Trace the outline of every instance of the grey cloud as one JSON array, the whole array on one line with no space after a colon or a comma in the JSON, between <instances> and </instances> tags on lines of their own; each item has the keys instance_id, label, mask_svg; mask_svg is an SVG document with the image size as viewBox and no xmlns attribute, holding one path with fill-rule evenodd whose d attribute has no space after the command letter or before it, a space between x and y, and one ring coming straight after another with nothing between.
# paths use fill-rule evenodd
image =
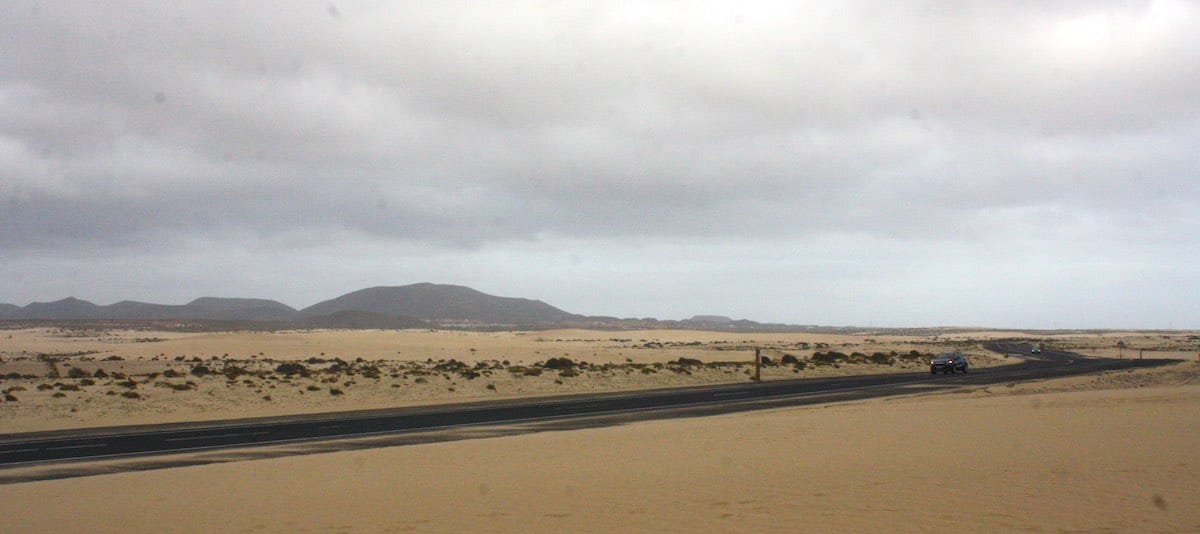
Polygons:
<instances>
[{"instance_id":1,"label":"grey cloud","mask_svg":"<svg viewBox=\"0 0 1200 534\"><path fill-rule=\"evenodd\" d=\"M134 2L10 4L0 18L0 247L9 258L140 253L191 246L185 235L285 250L298 246L314 250L350 239L387 242L461 254L554 240L807 240L846 234L908 244L963 243L1002 247L1054 244L1076 250L1082 262L1105 248L1142 249L1159 265L1181 262L1196 246L1172 243L1200 233L1193 206L1200 204L1200 102L1200 10L1192 2L933 2L805 4L781 3L591 4L361 3L315 4L227 2L175 5Z\"/></svg>"}]
</instances>

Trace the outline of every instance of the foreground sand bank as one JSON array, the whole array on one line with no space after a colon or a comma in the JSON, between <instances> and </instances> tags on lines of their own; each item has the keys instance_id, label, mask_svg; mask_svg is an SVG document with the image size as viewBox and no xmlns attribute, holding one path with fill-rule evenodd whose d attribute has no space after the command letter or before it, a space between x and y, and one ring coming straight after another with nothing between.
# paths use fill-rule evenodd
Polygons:
<instances>
[{"instance_id":1,"label":"foreground sand bank","mask_svg":"<svg viewBox=\"0 0 1200 534\"><path fill-rule=\"evenodd\" d=\"M1200 523L1200 365L1188 363L1166 369L969 390L956 393L562 432L7 485L0 487L0 515L8 532L95 531L506 531L774 531L1198 531Z\"/></svg>"}]
</instances>

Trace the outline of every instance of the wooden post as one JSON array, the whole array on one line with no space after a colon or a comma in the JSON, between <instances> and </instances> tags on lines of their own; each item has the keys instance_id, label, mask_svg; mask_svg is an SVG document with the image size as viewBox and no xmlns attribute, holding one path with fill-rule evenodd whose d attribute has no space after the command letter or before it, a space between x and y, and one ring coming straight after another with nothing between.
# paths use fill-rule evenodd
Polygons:
<instances>
[{"instance_id":1,"label":"wooden post","mask_svg":"<svg viewBox=\"0 0 1200 534\"><path fill-rule=\"evenodd\" d=\"M761 365L762 361L761 356L761 349L756 347L755 352L755 381L761 381Z\"/></svg>"}]
</instances>

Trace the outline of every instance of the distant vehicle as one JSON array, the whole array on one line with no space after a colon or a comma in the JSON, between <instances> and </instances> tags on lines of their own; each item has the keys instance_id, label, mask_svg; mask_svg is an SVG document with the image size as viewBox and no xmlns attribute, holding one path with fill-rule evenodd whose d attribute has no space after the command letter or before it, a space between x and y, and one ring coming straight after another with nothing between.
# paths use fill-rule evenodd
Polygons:
<instances>
[{"instance_id":1,"label":"distant vehicle","mask_svg":"<svg viewBox=\"0 0 1200 534\"><path fill-rule=\"evenodd\" d=\"M967 358L960 352L947 352L940 355L930 361L930 371L932 375L941 372L944 374L950 374L959 371L967 373L969 365Z\"/></svg>"},{"instance_id":2,"label":"distant vehicle","mask_svg":"<svg viewBox=\"0 0 1200 534\"><path fill-rule=\"evenodd\" d=\"M1042 351L1041 347L1038 345L1033 345L1031 349L1031 354L1040 354Z\"/></svg>"}]
</instances>

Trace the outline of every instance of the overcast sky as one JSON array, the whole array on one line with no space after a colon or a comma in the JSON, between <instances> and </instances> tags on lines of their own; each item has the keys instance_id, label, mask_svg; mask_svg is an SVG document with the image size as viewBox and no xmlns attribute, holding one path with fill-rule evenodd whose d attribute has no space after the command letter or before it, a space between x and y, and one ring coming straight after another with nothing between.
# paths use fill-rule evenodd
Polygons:
<instances>
[{"instance_id":1,"label":"overcast sky","mask_svg":"<svg viewBox=\"0 0 1200 534\"><path fill-rule=\"evenodd\" d=\"M467 285L491 294L540 299L574 313L679 319L703 312L764 321L832 325L1200 328L1200 3L1192 1L966 2L377 2L12 2L0 4L0 301L21 305L73 296L104 304L126 299L178 304L203 296L266 297L300 308L362 287L429 282Z\"/></svg>"}]
</instances>

